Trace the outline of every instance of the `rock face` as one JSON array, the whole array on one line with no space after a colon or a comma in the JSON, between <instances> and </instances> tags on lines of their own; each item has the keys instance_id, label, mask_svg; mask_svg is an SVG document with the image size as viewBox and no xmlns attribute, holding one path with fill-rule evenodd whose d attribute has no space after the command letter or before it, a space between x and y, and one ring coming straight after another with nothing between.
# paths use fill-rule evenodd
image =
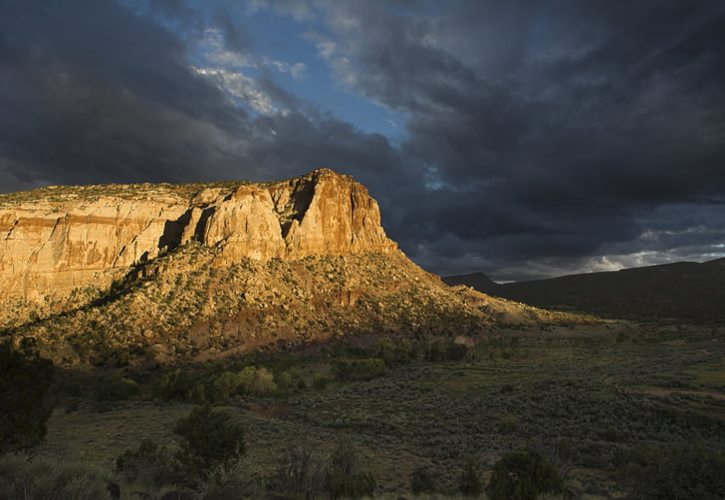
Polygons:
<instances>
[{"instance_id":1,"label":"rock face","mask_svg":"<svg viewBox=\"0 0 725 500\"><path fill-rule=\"evenodd\" d=\"M254 186L241 186L230 197L213 206L211 214L204 225L200 230L203 234L202 241L205 246L219 246L223 248L224 261L229 262L245 257L261 260L284 256L286 247L282 234L280 222L276 215L273 202L268 190Z\"/></svg>"},{"instance_id":2,"label":"rock face","mask_svg":"<svg viewBox=\"0 0 725 500\"><path fill-rule=\"evenodd\" d=\"M393 252L397 245L387 238L381 225L378 205L363 186L347 176L320 168L303 177L275 183L213 186L197 185L193 188L150 185L72 188L48 188L27 193L0 195L0 303L12 300L34 301L63 300L76 291L89 287L107 289L113 281L126 275L136 266L174 248L195 242L220 249L213 265L222 266L247 258L263 261L275 258L298 259L310 256L357 254L368 252Z\"/></svg>"},{"instance_id":3,"label":"rock face","mask_svg":"<svg viewBox=\"0 0 725 500\"><path fill-rule=\"evenodd\" d=\"M150 201L132 201L121 204L117 200L102 198L93 203L63 209L49 205L24 205L11 209L0 209L0 277L0 301L10 298L39 300L48 295L61 297L74 289L92 286L106 286L117 276L141 260L155 257L159 253L158 243L168 221L179 217L185 210L181 207Z\"/></svg>"}]
</instances>

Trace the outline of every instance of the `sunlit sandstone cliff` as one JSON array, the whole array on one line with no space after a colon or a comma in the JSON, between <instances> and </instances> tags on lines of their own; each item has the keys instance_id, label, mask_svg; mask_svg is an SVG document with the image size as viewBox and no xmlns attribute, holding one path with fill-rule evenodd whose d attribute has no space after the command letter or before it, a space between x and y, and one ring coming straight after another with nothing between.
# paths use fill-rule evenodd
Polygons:
<instances>
[{"instance_id":1,"label":"sunlit sandstone cliff","mask_svg":"<svg viewBox=\"0 0 725 500\"><path fill-rule=\"evenodd\" d=\"M58 187L0 196L0 337L31 346L62 365L86 364L167 363L231 356L264 346L304 342L354 334L476 335L502 323L561 322L561 315L486 296L465 287L452 288L411 262L386 235L381 225L379 207L360 183L328 170L317 170L305 176L280 182L250 184L237 182L215 184Z\"/></svg>"},{"instance_id":2,"label":"sunlit sandstone cliff","mask_svg":"<svg viewBox=\"0 0 725 500\"><path fill-rule=\"evenodd\" d=\"M103 187L81 188L73 195L64 195L62 188L39 190L24 200L17 195L0 196L0 301L12 298L40 300L46 297L61 299L73 290L90 286L105 287L140 263L154 258L164 252L193 241L222 250L215 264L221 265L247 257L262 261L274 258L297 259L315 255L336 255L394 251L397 245L387 238L381 226L379 207L365 187L346 176L321 168L303 177L276 183L205 188L189 199L170 189L154 189L149 186L115 186L116 195L104 194ZM84 191L101 194L84 196Z\"/></svg>"}]
</instances>

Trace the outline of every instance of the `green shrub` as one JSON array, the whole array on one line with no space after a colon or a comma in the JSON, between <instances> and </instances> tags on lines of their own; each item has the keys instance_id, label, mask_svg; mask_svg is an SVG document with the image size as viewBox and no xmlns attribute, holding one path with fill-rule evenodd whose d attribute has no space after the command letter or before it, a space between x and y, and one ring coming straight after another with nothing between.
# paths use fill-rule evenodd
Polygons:
<instances>
[{"instance_id":1,"label":"green shrub","mask_svg":"<svg viewBox=\"0 0 725 500\"><path fill-rule=\"evenodd\" d=\"M601 434L600 436L603 440L611 442L616 442L622 440L622 433L619 431L613 425L609 425Z\"/></svg>"},{"instance_id":2,"label":"green shrub","mask_svg":"<svg viewBox=\"0 0 725 500\"><path fill-rule=\"evenodd\" d=\"M513 433L517 431L519 427L519 418L513 414L508 413L497 416L496 428L502 433L509 434Z\"/></svg>"},{"instance_id":3,"label":"green shrub","mask_svg":"<svg viewBox=\"0 0 725 500\"><path fill-rule=\"evenodd\" d=\"M144 439L136 450L125 450L116 460L116 470L128 481L133 481L149 486L157 486L173 483L177 477L172 457L168 450L157 445L149 439Z\"/></svg>"},{"instance_id":4,"label":"green shrub","mask_svg":"<svg viewBox=\"0 0 725 500\"><path fill-rule=\"evenodd\" d=\"M368 350L366 348L352 345L354 346L347 346L344 348L344 352L347 356L355 358L363 358L369 356Z\"/></svg>"},{"instance_id":5,"label":"green shrub","mask_svg":"<svg viewBox=\"0 0 725 500\"><path fill-rule=\"evenodd\" d=\"M141 391L138 383L131 379L125 378L106 377L99 382L96 388L95 397L98 401L115 401L126 400L139 395Z\"/></svg>"},{"instance_id":6,"label":"green shrub","mask_svg":"<svg viewBox=\"0 0 725 500\"><path fill-rule=\"evenodd\" d=\"M333 365L332 371L336 378L340 380L347 381L370 380L379 377L384 376L386 368L384 360L377 358L367 358L365 359L358 359L347 361L339 361Z\"/></svg>"},{"instance_id":7,"label":"green shrub","mask_svg":"<svg viewBox=\"0 0 725 500\"><path fill-rule=\"evenodd\" d=\"M313 387L318 390L323 390L326 388L330 381L328 377L322 376L317 376L313 381Z\"/></svg>"},{"instance_id":8,"label":"green shrub","mask_svg":"<svg viewBox=\"0 0 725 500\"><path fill-rule=\"evenodd\" d=\"M467 345L457 343L452 339L435 338L426 344L425 355L425 360L430 362L453 361L460 361L464 359L468 351Z\"/></svg>"},{"instance_id":9,"label":"green shrub","mask_svg":"<svg viewBox=\"0 0 725 500\"><path fill-rule=\"evenodd\" d=\"M252 474L244 460L239 460L228 466L217 466L206 474L204 478L195 485L195 492L189 495L189 498L201 500L235 500L251 498L265 498L264 483L256 474Z\"/></svg>"},{"instance_id":10,"label":"green shrub","mask_svg":"<svg viewBox=\"0 0 725 500\"><path fill-rule=\"evenodd\" d=\"M277 386L274 380L274 376L270 371L263 367L256 369L251 384L245 386L245 389L250 393L260 395L273 393L277 390Z\"/></svg>"},{"instance_id":11,"label":"green shrub","mask_svg":"<svg viewBox=\"0 0 725 500\"><path fill-rule=\"evenodd\" d=\"M347 442L341 442L332 454L326 475L326 490L333 499L344 497L350 497L355 498L365 496L371 496L376 486L376 483L372 474L362 469L359 456L351 444Z\"/></svg>"},{"instance_id":12,"label":"green shrub","mask_svg":"<svg viewBox=\"0 0 725 500\"><path fill-rule=\"evenodd\" d=\"M219 466L226 466L231 464L245 453L244 433L243 428L232 420L230 414L217 410L212 410L210 406L206 405L195 409L186 417L178 421L174 429L175 434L181 437L179 458L182 463L191 468L193 472L207 471Z\"/></svg>"},{"instance_id":13,"label":"green shrub","mask_svg":"<svg viewBox=\"0 0 725 500\"><path fill-rule=\"evenodd\" d=\"M436 476L430 468L426 466L418 466L413 471L411 475L411 490L414 494L429 493L435 493L438 489Z\"/></svg>"},{"instance_id":14,"label":"green shrub","mask_svg":"<svg viewBox=\"0 0 725 500\"><path fill-rule=\"evenodd\" d=\"M257 368L253 366L247 366L238 373L239 388L240 392L248 394L262 395L274 393L277 389L273 373L263 367Z\"/></svg>"},{"instance_id":15,"label":"green shrub","mask_svg":"<svg viewBox=\"0 0 725 500\"><path fill-rule=\"evenodd\" d=\"M155 386L154 392L157 397L167 400L188 400L192 394L193 387L198 394L198 389L194 386L199 383L197 377L189 371L178 368L170 370L163 374Z\"/></svg>"},{"instance_id":16,"label":"green shrub","mask_svg":"<svg viewBox=\"0 0 725 500\"><path fill-rule=\"evenodd\" d=\"M460 492L465 496L479 496L483 490L483 485L480 477L478 464L473 460L468 460L465 465L460 478L459 487Z\"/></svg>"},{"instance_id":17,"label":"green shrub","mask_svg":"<svg viewBox=\"0 0 725 500\"><path fill-rule=\"evenodd\" d=\"M211 399L207 394L206 385L202 381L198 381L192 385L191 389L187 392L187 396L188 400L196 403L203 404L207 402Z\"/></svg>"},{"instance_id":18,"label":"green shrub","mask_svg":"<svg viewBox=\"0 0 725 500\"><path fill-rule=\"evenodd\" d=\"M88 465L48 458L37 458L33 459L20 455L6 455L0 457L0 498L7 499L52 499L77 500L95 500L110 499L108 478L104 472Z\"/></svg>"},{"instance_id":19,"label":"green shrub","mask_svg":"<svg viewBox=\"0 0 725 500\"><path fill-rule=\"evenodd\" d=\"M264 367L247 366L239 371L224 371L220 373L208 375L196 375L190 372L179 369L172 370L166 373L160 378L155 387L155 393L158 397L169 400L176 400L191 401L199 403L216 402L225 402L236 396L246 394L263 395L275 393L278 389L274 375ZM288 373L282 375L282 381L286 384Z\"/></svg>"},{"instance_id":20,"label":"green shrub","mask_svg":"<svg viewBox=\"0 0 725 500\"><path fill-rule=\"evenodd\" d=\"M379 342L377 346L377 357L382 358L387 367L393 367L410 363L418 358L419 350L417 345L408 339L396 339L398 340L386 339Z\"/></svg>"},{"instance_id":21,"label":"green shrub","mask_svg":"<svg viewBox=\"0 0 725 500\"><path fill-rule=\"evenodd\" d=\"M286 393L294 387L292 375L286 371L281 372L274 373L274 381L278 390Z\"/></svg>"},{"instance_id":22,"label":"green shrub","mask_svg":"<svg viewBox=\"0 0 725 500\"><path fill-rule=\"evenodd\" d=\"M218 402L226 402L231 398L239 395L248 394L262 395L275 393L278 388L273 374L264 367L258 368L252 366L248 366L237 372L231 371L226 371L206 378L206 390L203 392L207 401ZM193 390L197 395L201 392L198 390Z\"/></svg>"},{"instance_id":23,"label":"green shrub","mask_svg":"<svg viewBox=\"0 0 725 500\"><path fill-rule=\"evenodd\" d=\"M73 397L82 397L84 393L83 388L79 383L75 382L68 382L61 385L60 390L66 394Z\"/></svg>"},{"instance_id":24,"label":"green shrub","mask_svg":"<svg viewBox=\"0 0 725 500\"><path fill-rule=\"evenodd\" d=\"M519 451L504 455L495 465L487 489L487 493L491 500L534 500L540 493L557 493L562 491L563 482L557 470L540 453L533 451Z\"/></svg>"},{"instance_id":25,"label":"green shrub","mask_svg":"<svg viewBox=\"0 0 725 500\"><path fill-rule=\"evenodd\" d=\"M13 350L8 344L0 343L0 404L0 452L19 450L36 445L44 439L46 432L46 423L51 414L52 408L48 405L45 397L53 377L53 363L29 352Z\"/></svg>"},{"instance_id":26,"label":"green shrub","mask_svg":"<svg viewBox=\"0 0 725 500\"><path fill-rule=\"evenodd\" d=\"M207 393L211 401L223 402L238 394L243 384L243 380L241 374L227 371L225 371L212 379L209 385L209 390L204 392L206 397Z\"/></svg>"},{"instance_id":27,"label":"green shrub","mask_svg":"<svg viewBox=\"0 0 725 500\"><path fill-rule=\"evenodd\" d=\"M244 389L245 392L252 392L250 390L257 375L257 371L256 367L252 366L245 366L242 370L238 372L240 387Z\"/></svg>"}]
</instances>

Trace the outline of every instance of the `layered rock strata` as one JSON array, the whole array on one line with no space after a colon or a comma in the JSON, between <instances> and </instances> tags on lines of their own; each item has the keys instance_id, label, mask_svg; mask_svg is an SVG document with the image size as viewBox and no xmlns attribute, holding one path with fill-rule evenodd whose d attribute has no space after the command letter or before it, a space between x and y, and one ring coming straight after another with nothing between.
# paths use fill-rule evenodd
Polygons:
<instances>
[{"instance_id":1,"label":"layered rock strata","mask_svg":"<svg viewBox=\"0 0 725 500\"><path fill-rule=\"evenodd\" d=\"M138 185L104 187L52 188L0 196L0 303L12 300L36 301L61 300L84 288L104 289L139 265L177 247L193 242L220 250L214 264L222 267L246 258L264 261L276 258L295 260L310 256L339 255L396 251L396 244L387 237L381 225L379 207L364 186L345 176L324 168L301 177L274 183L203 186L191 191L182 187Z\"/></svg>"}]
</instances>

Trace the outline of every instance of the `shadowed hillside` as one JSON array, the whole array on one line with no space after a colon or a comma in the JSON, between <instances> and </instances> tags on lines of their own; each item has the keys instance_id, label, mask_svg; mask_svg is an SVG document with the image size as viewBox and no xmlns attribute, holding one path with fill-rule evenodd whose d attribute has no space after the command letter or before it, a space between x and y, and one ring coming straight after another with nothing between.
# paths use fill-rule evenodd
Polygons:
<instances>
[{"instance_id":1,"label":"shadowed hillside","mask_svg":"<svg viewBox=\"0 0 725 500\"><path fill-rule=\"evenodd\" d=\"M448 284L464 284L485 293L541 307L578 310L615 317L640 318L674 318L691 321L725 321L725 287L725 258L702 263L684 262L664 265L627 269L615 272L604 272L565 276L557 278L497 285L481 273L444 278Z\"/></svg>"}]
</instances>

